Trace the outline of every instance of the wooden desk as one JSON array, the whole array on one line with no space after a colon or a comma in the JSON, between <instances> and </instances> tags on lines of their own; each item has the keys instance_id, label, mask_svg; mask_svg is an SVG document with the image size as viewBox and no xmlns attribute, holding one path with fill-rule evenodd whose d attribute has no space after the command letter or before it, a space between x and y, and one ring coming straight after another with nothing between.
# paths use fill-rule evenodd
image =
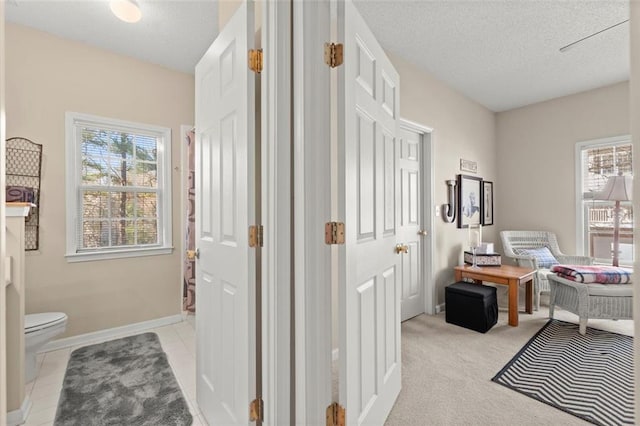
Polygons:
<instances>
[{"instance_id":1,"label":"wooden desk","mask_svg":"<svg viewBox=\"0 0 640 426\"><path fill-rule=\"evenodd\" d=\"M526 283L526 290L525 307L526 313L533 314L533 279L535 270L516 266L507 265L503 265L499 267L480 267L476 269L472 269L470 265L455 266L455 280L460 281L464 278L469 278L480 284L485 281L508 286L509 299L508 304L509 318L508 323L512 326L518 326L518 289L520 283Z\"/></svg>"}]
</instances>

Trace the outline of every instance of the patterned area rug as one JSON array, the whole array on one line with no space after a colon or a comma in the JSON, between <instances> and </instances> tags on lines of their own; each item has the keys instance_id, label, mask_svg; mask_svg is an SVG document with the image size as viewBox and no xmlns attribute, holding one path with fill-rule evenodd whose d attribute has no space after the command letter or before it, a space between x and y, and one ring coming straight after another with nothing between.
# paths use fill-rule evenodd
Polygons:
<instances>
[{"instance_id":1,"label":"patterned area rug","mask_svg":"<svg viewBox=\"0 0 640 426\"><path fill-rule=\"evenodd\" d=\"M597 425L634 425L633 352L633 337L589 328L584 336L579 333L577 325L551 319L492 380L507 387Z\"/></svg>"},{"instance_id":2,"label":"patterned area rug","mask_svg":"<svg viewBox=\"0 0 640 426\"><path fill-rule=\"evenodd\" d=\"M80 348L72 352L67 368L59 401L54 426L63 426L147 425L152 426L162 425L191 426L192 418L185 400L155 333L145 333Z\"/></svg>"}]
</instances>

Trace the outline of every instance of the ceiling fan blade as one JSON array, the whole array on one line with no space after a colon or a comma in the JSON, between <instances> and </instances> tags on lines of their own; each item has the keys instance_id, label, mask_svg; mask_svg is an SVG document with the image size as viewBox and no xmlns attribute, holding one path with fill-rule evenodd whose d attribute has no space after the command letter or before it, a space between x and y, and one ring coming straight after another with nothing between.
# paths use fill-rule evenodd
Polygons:
<instances>
[{"instance_id":1,"label":"ceiling fan blade","mask_svg":"<svg viewBox=\"0 0 640 426\"><path fill-rule=\"evenodd\" d=\"M603 29L587 36L580 39L562 47L558 50L561 52L565 52L577 44L594 36L623 24L629 21L629 19L627 19L620 22Z\"/></svg>"}]
</instances>

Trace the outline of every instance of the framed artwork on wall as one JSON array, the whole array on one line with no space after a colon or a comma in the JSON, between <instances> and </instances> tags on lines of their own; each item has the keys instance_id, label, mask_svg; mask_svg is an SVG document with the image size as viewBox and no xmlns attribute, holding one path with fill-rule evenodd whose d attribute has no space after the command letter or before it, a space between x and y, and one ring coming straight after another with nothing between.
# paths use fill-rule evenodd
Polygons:
<instances>
[{"instance_id":1,"label":"framed artwork on wall","mask_svg":"<svg viewBox=\"0 0 640 426\"><path fill-rule=\"evenodd\" d=\"M463 175L459 174L457 183L458 189L458 228L466 228L470 225L481 224L482 216L481 195L482 197L482 178L473 176Z\"/></svg>"},{"instance_id":2,"label":"framed artwork on wall","mask_svg":"<svg viewBox=\"0 0 640 426\"><path fill-rule=\"evenodd\" d=\"M493 214L493 182L489 181L482 181L482 225L494 225Z\"/></svg>"},{"instance_id":3,"label":"framed artwork on wall","mask_svg":"<svg viewBox=\"0 0 640 426\"><path fill-rule=\"evenodd\" d=\"M477 162L469 160L461 159L460 160L460 171L466 172L477 173Z\"/></svg>"}]
</instances>

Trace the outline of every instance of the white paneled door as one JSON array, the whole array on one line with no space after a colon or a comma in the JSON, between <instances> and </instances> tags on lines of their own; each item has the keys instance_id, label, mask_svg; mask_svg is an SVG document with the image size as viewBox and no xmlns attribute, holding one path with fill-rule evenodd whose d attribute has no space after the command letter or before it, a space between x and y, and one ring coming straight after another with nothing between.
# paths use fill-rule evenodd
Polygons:
<instances>
[{"instance_id":1,"label":"white paneled door","mask_svg":"<svg viewBox=\"0 0 640 426\"><path fill-rule=\"evenodd\" d=\"M252 2L243 2L239 9L223 29L196 67L196 200L196 245L199 251L199 258L196 263L197 403L208 423L212 425L226 425L247 424L249 420L249 403L255 396L255 253L248 245L248 227L254 223L255 201L255 89L254 74L247 68L247 51L253 47L254 35L254 15Z\"/></svg>"},{"instance_id":2,"label":"white paneled door","mask_svg":"<svg viewBox=\"0 0 640 426\"><path fill-rule=\"evenodd\" d=\"M401 180L401 186L400 221L397 240L407 247L407 252L402 253L401 270L401 317L402 321L409 319L424 312L423 262L423 250L426 244L422 244L427 232L421 226L423 216L422 207L422 183L421 168L422 148L422 134L405 128L401 128L399 137L400 153L399 164Z\"/></svg>"},{"instance_id":3,"label":"white paneled door","mask_svg":"<svg viewBox=\"0 0 640 426\"><path fill-rule=\"evenodd\" d=\"M350 1L340 1L337 6L338 18L338 40L344 44L344 64L338 67L338 157L342 159L339 165L339 217L345 221L345 245L340 247L339 316L340 331L339 352L340 356L339 399L346 412L346 424L383 424L399 393L401 386L400 312L402 254L396 253L399 228L400 175L399 160L399 76L364 21Z\"/></svg>"}]
</instances>

